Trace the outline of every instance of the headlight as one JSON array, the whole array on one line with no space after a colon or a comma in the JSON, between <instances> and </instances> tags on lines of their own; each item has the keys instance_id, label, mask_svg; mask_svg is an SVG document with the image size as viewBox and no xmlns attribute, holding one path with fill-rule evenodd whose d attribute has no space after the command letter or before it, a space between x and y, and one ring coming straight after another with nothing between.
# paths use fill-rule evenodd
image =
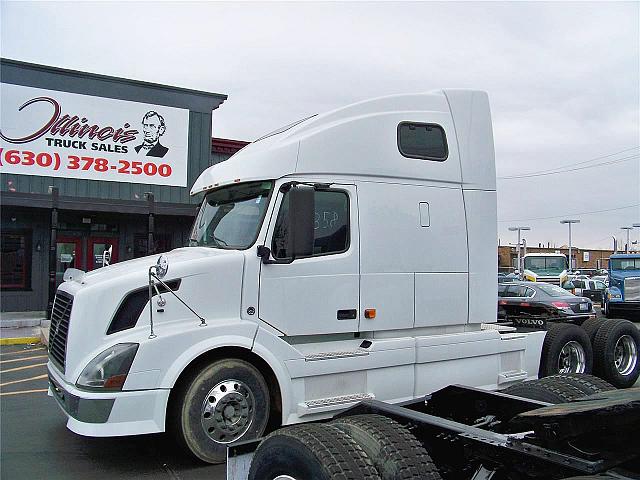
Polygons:
<instances>
[{"instance_id":1,"label":"headlight","mask_svg":"<svg viewBox=\"0 0 640 480\"><path fill-rule=\"evenodd\" d=\"M82 388L106 390L121 390L126 380L129 371L137 351L139 344L135 343L118 344L103 351L90 362L85 368L78 379L77 386Z\"/></svg>"}]
</instances>

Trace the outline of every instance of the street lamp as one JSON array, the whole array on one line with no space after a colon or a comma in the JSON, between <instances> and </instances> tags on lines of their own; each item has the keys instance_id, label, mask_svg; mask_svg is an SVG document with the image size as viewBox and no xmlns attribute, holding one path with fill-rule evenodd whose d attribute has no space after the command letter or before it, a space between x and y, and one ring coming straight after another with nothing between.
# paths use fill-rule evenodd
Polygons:
<instances>
[{"instance_id":1,"label":"street lamp","mask_svg":"<svg viewBox=\"0 0 640 480\"><path fill-rule=\"evenodd\" d=\"M527 226L524 226L520 227L509 227L508 230L511 231L516 231L518 232L517 255L517 263L518 273L520 274L522 270L521 265L521 252L520 248L521 244L521 231L527 231L531 230L531 228Z\"/></svg>"},{"instance_id":2,"label":"street lamp","mask_svg":"<svg viewBox=\"0 0 640 480\"><path fill-rule=\"evenodd\" d=\"M630 237L630 233L628 232L634 228L629 226L625 226L623 227L619 227L623 230L626 230L627 232L627 240L625 248L625 253L629 254L629 250L630 244L629 246Z\"/></svg>"},{"instance_id":3,"label":"street lamp","mask_svg":"<svg viewBox=\"0 0 640 480\"><path fill-rule=\"evenodd\" d=\"M569 272L571 272L573 267L572 266L572 242L571 225L574 223L580 223L580 220L570 219L566 219L559 222L562 224L568 224L569 228L569 246L568 250L569 256Z\"/></svg>"}]
</instances>

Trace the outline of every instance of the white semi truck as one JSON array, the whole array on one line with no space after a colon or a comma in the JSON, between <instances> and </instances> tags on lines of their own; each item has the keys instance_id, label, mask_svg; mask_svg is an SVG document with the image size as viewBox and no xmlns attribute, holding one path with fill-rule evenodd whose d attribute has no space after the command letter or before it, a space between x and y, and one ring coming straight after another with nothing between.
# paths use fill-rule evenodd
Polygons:
<instances>
[{"instance_id":1,"label":"white semi truck","mask_svg":"<svg viewBox=\"0 0 640 480\"><path fill-rule=\"evenodd\" d=\"M551 283L562 287L568 281L568 269L567 258L564 254L558 253L533 253L524 255L524 267L522 276L524 280L535 282L542 282Z\"/></svg>"},{"instance_id":2,"label":"white semi truck","mask_svg":"<svg viewBox=\"0 0 640 480\"><path fill-rule=\"evenodd\" d=\"M454 382L493 391L545 373L591 371L590 342L579 327L570 324L556 336L541 330L522 332L496 326L496 201L493 138L487 94L478 91L444 90L425 94L394 96L362 102L293 124L253 142L228 160L204 170L191 191L205 196L192 232L191 245L157 256L122 262L88 273L69 271L55 296L49 345L50 392L68 416L68 429L85 436L116 436L171 431L185 448L205 462L224 462L228 444L258 437L278 426L323 419L369 398L394 403L417 399Z\"/></svg>"}]
</instances>

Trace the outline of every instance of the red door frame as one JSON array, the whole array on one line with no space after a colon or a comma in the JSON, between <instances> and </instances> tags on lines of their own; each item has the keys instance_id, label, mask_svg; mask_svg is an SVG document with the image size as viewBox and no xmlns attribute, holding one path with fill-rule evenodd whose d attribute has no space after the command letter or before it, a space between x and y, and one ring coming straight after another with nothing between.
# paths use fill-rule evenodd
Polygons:
<instances>
[{"instance_id":1,"label":"red door frame","mask_svg":"<svg viewBox=\"0 0 640 480\"><path fill-rule=\"evenodd\" d=\"M118 260L118 249L119 245L117 237L96 237L92 236L88 238L87 245L87 271L92 271L95 267L93 249L94 244L99 243L109 244L113 246L112 251L110 264L116 263Z\"/></svg>"},{"instance_id":2,"label":"red door frame","mask_svg":"<svg viewBox=\"0 0 640 480\"><path fill-rule=\"evenodd\" d=\"M71 243L75 244L74 254L75 254L74 266L72 267L80 270L84 270L84 262L83 241L82 237L78 236L69 236L61 235L56 237L56 244L61 243ZM56 287L62 282L62 277L60 277L60 281L58 281L58 274L56 271ZM57 267L58 260L57 255L57 244L56 246L56 269Z\"/></svg>"}]
</instances>

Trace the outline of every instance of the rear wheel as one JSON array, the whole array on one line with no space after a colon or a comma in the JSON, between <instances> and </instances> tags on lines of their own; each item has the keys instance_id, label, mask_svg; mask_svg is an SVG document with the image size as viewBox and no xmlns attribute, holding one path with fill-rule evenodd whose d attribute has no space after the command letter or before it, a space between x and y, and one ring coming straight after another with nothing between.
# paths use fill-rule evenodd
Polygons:
<instances>
[{"instance_id":1,"label":"rear wheel","mask_svg":"<svg viewBox=\"0 0 640 480\"><path fill-rule=\"evenodd\" d=\"M537 380L528 381L513 385L502 391L504 393L525 398L556 404L559 403L565 403L577 398L584 396L583 392L560 376L553 376Z\"/></svg>"},{"instance_id":2,"label":"rear wheel","mask_svg":"<svg viewBox=\"0 0 640 480\"><path fill-rule=\"evenodd\" d=\"M589 318L583 322L581 326L586 333L589 338L592 345L596 334L600 327L605 323L606 319L596 318Z\"/></svg>"},{"instance_id":3,"label":"rear wheel","mask_svg":"<svg viewBox=\"0 0 640 480\"><path fill-rule=\"evenodd\" d=\"M584 330L576 325L559 323L561 324L551 324L544 339L540 362L539 374L540 378L561 373L591 373L593 361L593 351L589 338Z\"/></svg>"},{"instance_id":4,"label":"rear wheel","mask_svg":"<svg viewBox=\"0 0 640 480\"><path fill-rule=\"evenodd\" d=\"M269 410L269 390L263 377L255 367L246 361L235 359L217 360L193 373L178 389L172 411L167 421L177 440L186 450L205 462L212 463L223 463L226 459L227 446L232 442L257 438L263 434L267 425Z\"/></svg>"},{"instance_id":5,"label":"rear wheel","mask_svg":"<svg viewBox=\"0 0 640 480\"><path fill-rule=\"evenodd\" d=\"M638 357L640 342L640 333L634 324L627 320L612 320L606 321L596 334L594 341L594 348L595 370L597 375L619 388L625 388L634 385L640 375L640 363Z\"/></svg>"},{"instance_id":6,"label":"rear wheel","mask_svg":"<svg viewBox=\"0 0 640 480\"><path fill-rule=\"evenodd\" d=\"M261 442L253 457L248 478L250 480L379 480L380 478L372 462L359 445L348 435L337 427L327 424L308 424L286 427L272 433Z\"/></svg>"},{"instance_id":7,"label":"rear wheel","mask_svg":"<svg viewBox=\"0 0 640 480\"><path fill-rule=\"evenodd\" d=\"M442 480L435 465L426 450L411 432L394 420L381 415L356 415L358 416L340 418L331 423L347 433L364 451L372 461L382 480L407 480L411 479L436 480Z\"/></svg>"},{"instance_id":8,"label":"rear wheel","mask_svg":"<svg viewBox=\"0 0 640 480\"><path fill-rule=\"evenodd\" d=\"M584 374L561 374L550 377L546 377L538 381L544 384L544 382L554 378L561 379L568 384L573 386L582 392L585 396L605 391L615 390L615 387L601 378L592 375Z\"/></svg>"}]
</instances>

